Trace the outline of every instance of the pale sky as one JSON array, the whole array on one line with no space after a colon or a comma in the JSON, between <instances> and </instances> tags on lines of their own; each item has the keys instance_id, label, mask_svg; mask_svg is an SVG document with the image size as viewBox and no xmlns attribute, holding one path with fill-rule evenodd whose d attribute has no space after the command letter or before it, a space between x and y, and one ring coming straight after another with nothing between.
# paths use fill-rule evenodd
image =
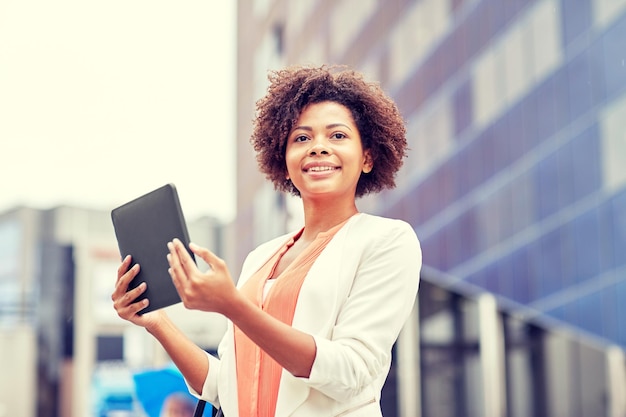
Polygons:
<instances>
[{"instance_id":1,"label":"pale sky","mask_svg":"<svg viewBox=\"0 0 626 417\"><path fill-rule=\"evenodd\" d=\"M145 0L1 0L0 5L0 213L18 205L47 208L65 204L107 210L169 182L176 184L187 220L208 214L231 221L235 209L235 80L236 74L235 1L186 0L182 2Z\"/></svg>"}]
</instances>

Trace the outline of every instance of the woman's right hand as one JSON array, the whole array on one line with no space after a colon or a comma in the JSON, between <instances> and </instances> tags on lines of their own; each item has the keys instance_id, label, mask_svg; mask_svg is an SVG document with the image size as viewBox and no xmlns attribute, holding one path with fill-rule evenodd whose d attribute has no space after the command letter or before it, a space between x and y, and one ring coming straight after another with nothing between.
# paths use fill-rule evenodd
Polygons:
<instances>
[{"instance_id":1,"label":"woman's right hand","mask_svg":"<svg viewBox=\"0 0 626 417\"><path fill-rule=\"evenodd\" d=\"M129 284L132 280L140 271L140 265L136 264L129 269L132 260L129 254L122 262L118 268L116 285L111 297L113 302L113 305L119 317L136 325L149 329L159 325L159 323L165 318L165 314L161 309L141 315L137 313L149 305L149 300L145 299L135 302L138 296L144 293L147 287L145 281L134 289L128 290Z\"/></svg>"}]
</instances>

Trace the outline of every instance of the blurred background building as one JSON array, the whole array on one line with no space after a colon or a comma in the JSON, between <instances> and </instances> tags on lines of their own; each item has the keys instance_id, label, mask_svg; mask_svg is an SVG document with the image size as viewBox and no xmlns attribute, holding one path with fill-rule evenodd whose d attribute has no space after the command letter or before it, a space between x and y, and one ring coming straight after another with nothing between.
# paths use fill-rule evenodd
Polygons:
<instances>
[{"instance_id":1,"label":"blurred background building","mask_svg":"<svg viewBox=\"0 0 626 417\"><path fill-rule=\"evenodd\" d=\"M626 416L626 47L626 0L239 0L237 43L237 217L227 226L209 217L188 220L192 240L212 248L227 261L236 277L244 256L257 244L300 225L299 200L276 193L258 172L249 138L255 102L267 88L267 71L291 64L348 64L381 83L406 117L411 151L394 190L360 200L361 210L406 220L413 225L423 245L424 265L416 308L395 347L393 367L382 394L385 417L505 416L509 417ZM168 358L144 332L119 320L111 308L110 295L119 257L108 212L65 206L47 210L20 207L0 214L0 416L55 417L143 415L133 396L132 372L168 365ZM185 312L178 305L169 309L175 320L202 348L214 350L225 323L218 317Z\"/></svg>"},{"instance_id":2,"label":"blurred background building","mask_svg":"<svg viewBox=\"0 0 626 417\"><path fill-rule=\"evenodd\" d=\"M0 416L49 417L92 416L103 417L146 416L135 394L134 375L169 367L169 359L165 353L143 329L128 324L118 318L112 307L111 296L120 259L109 212L72 207L59 207L47 210L19 207L0 215ZM214 350L225 329L225 321L216 315L185 311L180 304L168 308L171 316L197 344L210 351ZM216 253L222 253L227 237L226 227L209 216L190 220L188 225L190 237L202 245L216 249Z\"/></svg>"},{"instance_id":3,"label":"blurred background building","mask_svg":"<svg viewBox=\"0 0 626 417\"><path fill-rule=\"evenodd\" d=\"M297 201L274 193L271 186L258 174L248 140L255 103L267 87L267 71L292 64L348 64L378 81L398 104L407 121L411 153L397 179L398 188L360 201L362 210L410 221L423 244L424 268L415 319L397 345L396 365L384 391L385 416L625 416L626 412L626 108L626 0L348 0L334 1L238 0L238 176L237 235L239 259L256 244L299 221Z\"/></svg>"}]
</instances>

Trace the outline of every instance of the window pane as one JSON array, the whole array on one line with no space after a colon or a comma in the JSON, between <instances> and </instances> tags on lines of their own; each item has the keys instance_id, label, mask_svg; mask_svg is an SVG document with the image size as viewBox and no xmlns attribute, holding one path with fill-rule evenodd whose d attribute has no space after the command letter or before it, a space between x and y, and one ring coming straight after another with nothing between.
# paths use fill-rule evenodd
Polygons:
<instances>
[{"instance_id":1,"label":"window pane","mask_svg":"<svg viewBox=\"0 0 626 417\"><path fill-rule=\"evenodd\" d=\"M576 244L576 248L575 257L571 259L576 263L576 281L580 282L594 277L600 273L600 248L599 225L597 216L597 212L594 210L581 216L573 221L574 233L574 237Z\"/></svg>"}]
</instances>

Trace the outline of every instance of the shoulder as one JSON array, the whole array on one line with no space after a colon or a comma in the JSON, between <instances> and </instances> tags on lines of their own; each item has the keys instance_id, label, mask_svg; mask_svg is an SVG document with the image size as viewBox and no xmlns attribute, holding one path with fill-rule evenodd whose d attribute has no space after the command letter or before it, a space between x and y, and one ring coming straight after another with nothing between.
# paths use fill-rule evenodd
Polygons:
<instances>
[{"instance_id":1,"label":"shoulder","mask_svg":"<svg viewBox=\"0 0 626 417\"><path fill-rule=\"evenodd\" d=\"M361 213L350 222L350 227L347 233L357 235L364 234L371 238L383 239L396 239L401 238L415 241L415 243L419 244L417 236L413 228L410 224L403 220L390 218L368 214Z\"/></svg>"}]
</instances>

